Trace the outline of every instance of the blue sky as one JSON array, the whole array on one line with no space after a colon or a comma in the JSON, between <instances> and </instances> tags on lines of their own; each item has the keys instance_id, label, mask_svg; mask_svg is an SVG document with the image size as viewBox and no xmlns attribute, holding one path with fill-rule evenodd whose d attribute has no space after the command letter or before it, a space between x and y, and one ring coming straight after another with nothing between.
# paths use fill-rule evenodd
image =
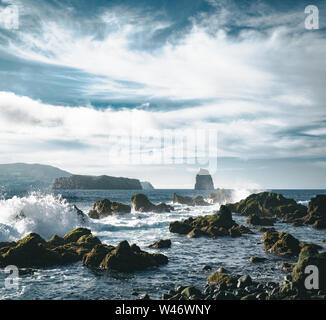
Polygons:
<instances>
[{"instance_id":1,"label":"blue sky","mask_svg":"<svg viewBox=\"0 0 326 320\"><path fill-rule=\"evenodd\" d=\"M199 167L207 167L212 172L216 187L301 188L326 188L326 95L325 91L326 53L326 1L230 1L200 0L113 1L59 0L0 0L0 9L12 4L19 8L19 29L9 30L0 24L0 163L21 162L51 164L78 174L103 174L134 177L150 181L158 188L191 188L194 184L194 176ZM306 30L304 26L306 5L315 4L319 9L319 30ZM200 135L211 138L209 143Z\"/></svg>"}]
</instances>

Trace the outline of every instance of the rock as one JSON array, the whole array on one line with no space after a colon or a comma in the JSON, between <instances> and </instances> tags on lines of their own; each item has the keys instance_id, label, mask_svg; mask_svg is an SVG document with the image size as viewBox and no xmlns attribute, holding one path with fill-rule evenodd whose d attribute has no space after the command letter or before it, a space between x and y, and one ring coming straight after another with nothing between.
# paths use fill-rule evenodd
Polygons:
<instances>
[{"instance_id":1,"label":"rock","mask_svg":"<svg viewBox=\"0 0 326 320\"><path fill-rule=\"evenodd\" d=\"M251 285L252 284L252 280L250 276L248 275L243 275L245 276L241 276L238 280L237 284L237 288L243 288Z\"/></svg>"},{"instance_id":2,"label":"rock","mask_svg":"<svg viewBox=\"0 0 326 320\"><path fill-rule=\"evenodd\" d=\"M88 268L95 269L99 268L99 267L101 263L107 255L111 253L115 248L116 247L106 245L104 244L99 244L94 247L90 252L83 257L82 261L83 265L87 266Z\"/></svg>"},{"instance_id":3,"label":"rock","mask_svg":"<svg viewBox=\"0 0 326 320\"><path fill-rule=\"evenodd\" d=\"M225 236L229 235L233 237L241 236L243 234L252 234L253 232L248 228L244 226L238 226L232 218L232 215L230 211L226 206L222 205L219 211L213 215L202 216L195 218L197 219L191 218L186 219L183 221L177 221L171 222L169 228L170 232L182 234L187 234L188 237L193 238L204 236L208 236L214 238L221 236Z\"/></svg>"},{"instance_id":4,"label":"rock","mask_svg":"<svg viewBox=\"0 0 326 320\"><path fill-rule=\"evenodd\" d=\"M303 220L305 224L312 224L314 228L319 229L325 229L326 227L326 195L317 195L317 196L311 199L308 205L308 209L307 214L302 220Z\"/></svg>"},{"instance_id":5,"label":"rock","mask_svg":"<svg viewBox=\"0 0 326 320\"><path fill-rule=\"evenodd\" d=\"M195 190L214 190L214 186L212 178L208 171L209 170L202 169L201 168L199 172L196 176Z\"/></svg>"},{"instance_id":6,"label":"rock","mask_svg":"<svg viewBox=\"0 0 326 320\"><path fill-rule=\"evenodd\" d=\"M240 300L246 301L249 300L257 300L256 295L254 294L248 294L250 295L243 296Z\"/></svg>"},{"instance_id":7,"label":"rock","mask_svg":"<svg viewBox=\"0 0 326 320\"><path fill-rule=\"evenodd\" d=\"M249 258L249 262L254 263L259 263L263 262L267 260L266 258L253 256Z\"/></svg>"},{"instance_id":8,"label":"rock","mask_svg":"<svg viewBox=\"0 0 326 320\"><path fill-rule=\"evenodd\" d=\"M250 214L246 222L248 224L254 225L267 226L273 226L275 221L275 219L268 217L262 217L258 215L254 214Z\"/></svg>"},{"instance_id":9,"label":"rock","mask_svg":"<svg viewBox=\"0 0 326 320\"><path fill-rule=\"evenodd\" d=\"M150 300L150 298L148 294L145 294L141 295L139 300Z\"/></svg>"},{"instance_id":10,"label":"rock","mask_svg":"<svg viewBox=\"0 0 326 320\"><path fill-rule=\"evenodd\" d=\"M48 244L55 246L59 246L65 244L65 240L61 237L57 236L59 235L54 235L48 242Z\"/></svg>"},{"instance_id":11,"label":"rock","mask_svg":"<svg viewBox=\"0 0 326 320\"><path fill-rule=\"evenodd\" d=\"M84 235L79 238L76 243L78 245L88 248L92 248L99 244L101 244L101 241L96 237L91 234L87 234L89 235Z\"/></svg>"},{"instance_id":12,"label":"rock","mask_svg":"<svg viewBox=\"0 0 326 320\"><path fill-rule=\"evenodd\" d=\"M239 214L248 216L252 214L265 217L275 217L286 218L287 221L290 221L292 216L294 220L295 219L305 216L307 211L306 207L300 204L297 204L295 200L286 198L282 195L270 192L263 192L251 195L237 203L227 205L231 211Z\"/></svg>"},{"instance_id":13,"label":"rock","mask_svg":"<svg viewBox=\"0 0 326 320\"><path fill-rule=\"evenodd\" d=\"M135 210L141 212L149 212L160 213L173 211L174 209L173 207L168 205L164 203L160 203L159 205L155 205L151 202L148 199L146 195L142 194L136 194L132 196L131 200Z\"/></svg>"},{"instance_id":14,"label":"rock","mask_svg":"<svg viewBox=\"0 0 326 320\"><path fill-rule=\"evenodd\" d=\"M169 231L173 233L183 234L187 234L192 230L192 226L184 222L176 221L172 222L171 222L169 227Z\"/></svg>"},{"instance_id":15,"label":"rock","mask_svg":"<svg viewBox=\"0 0 326 320\"><path fill-rule=\"evenodd\" d=\"M202 294L200 290L192 286L188 286L190 287L185 288L181 293L183 296L189 299L189 298L194 297L196 299L200 299L202 296Z\"/></svg>"},{"instance_id":16,"label":"rock","mask_svg":"<svg viewBox=\"0 0 326 320\"><path fill-rule=\"evenodd\" d=\"M217 269L217 272L222 273L228 273L229 271L222 267L221 267Z\"/></svg>"},{"instance_id":17,"label":"rock","mask_svg":"<svg viewBox=\"0 0 326 320\"><path fill-rule=\"evenodd\" d=\"M280 265L280 268L284 271L288 272L292 272L295 265L290 263L284 262Z\"/></svg>"},{"instance_id":18,"label":"rock","mask_svg":"<svg viewBox=\"0 0 326 320\"><path fill-rule=\"evenodd\" d=\"M207 202L206 202L202 196L197 196L194 198L193 198L186 196L181 196L174 193L173 199L173 203L177 203L186 205L191 206L207 206L211 204Z\"/></svg>"},{"instance_id":19,"label":"rock","mask_svg":"<svg viewBox=\"0 0 326 320\"><path fill-rule=\"evenodd\" d=\"M178 203L180 204L192 206L193 204L193 199L190 197L186 196L182 196L178 195L175 193L174 192L173 199L173 203Z\"/></svg>"},{"instance_id":20,"label":"rock","mask_svg":"<svg viewBox=\"0 0 326 320\"><path fill-rule=\"evenodd\" d=\"M92 232L88 229L86 228L77 228L66 234L63 238L66 244L67 243L76 242L81 236L86 235L90 235L91 233Z\"/></svg>"},{"instance_id":21,"label":"rock","mask_svg":"<svg viewBox=\"0 0 326 320\"><path fill-rule=\"evenodd\" d=\"M232 238L240 237L241 235L241 233L239 229L235 226L233 226L233 227L229 229L229 233Z\"/></svg>"},{"instance_id":22,"label":"rock","mask_svg":"<svg viewBox=\"0 0 326 320\"><path fill-rule=\"evenodd\" d=\"M187 287L183 286L177 286L175 289L175 291L176 293L180 293Z\"/></svg>"},{"instance_id":23,"label":"rock","mask_svg":"<svg viewBox=\"0 0 326 320\"><path fill-rule=\"evenodd\" d=\"M45 267L68 264L77 261L81 259L80 254L87 251L87 249L72 243L65 240L65 244L62 244L62 238L58 237L52 237L52 241L47 242L36 233L31 233L24 238L18 241L15 246L9 248L5 251L3 250L1 254L0 261L1 266L11 265L15 265L20 268L39 267Z\"/></svg>"},{"instance_id":24,"label":"rock","mask_svg":"<svg viewBox=\"0 0 326 320\"><path fill-rule=\"evenodd\" d=\"M131 247L127 241L122 241L114 248L102 246L96 246L90 253L86 254L83 258L83 264L88 267L93 268L109 270L114 270L122 272L131 272L144 269L151 267L157 266L168 263L168 258L161 254L150 254L144 251L141 251L139 247L133 244Z\"/></svg>"},{"instance_id":25,"label":"rock","mask_svg":"<svg viewBox=\"0 0 326 320\"><path fill-rule=\"evenodd\" d=\"M170 248L171 246L171 241L170 239L167 239L163 240L159 240L154 243L148 246L151 248L159 249L162 248Z\"/></svg>"},{"instance_id":26,"label":"rock","mask_svg":"<svg viewBox=\"0 0 326 320\"><path fill-rule=\"evenodd\" d=\"M92 235L89 229L82 228L78 228L66 234L63 238L55 235L47 242L36 233L32 233L15 243L0 243L1 252L0 253L0 266L15 265L19 268L42 267L48 267L58 265L63 265L73 263L82 260L83 256L91 251L93 247L101 244L100 240Z\"/></svg>"},{"instance_id":27,"label":"rock","mask_svg":"<svg viewBox=\"0 0 326 320\"><path fill-rule=\"evenodd\" d=\"M230 190L221 189L209 194L208 197L214 204L216 203L223 204L228 203L232 201L232 191Z\"/></svg>"},{"instance_id":28,"label":"rock","mask_svg":"<svg viewBox=\"0 0 326 320\"><path fill-rule=\"evenodd\" d=\"M198 228L194 228L193 230L192 228L192 232L191 230L187 235L188 238L196 238L204 236L208 236L208 233Z\"/></svg>"},{"instance_id":29,"label":"rock","mask_svg":"<svg viewBox=\"0 0 326 320\"><path fill-rule=\"evenodd\" d=\"M212 269L212 267L208 265L207 265L202 268L204 269L202 270L207 271Z\"/></svg>"},{"instance_id":30,"label":"rock","mask_svg":"<svg viewBox=\"0 0 326 320\"><path fill-rule=\"evenodd\" d=\"M273 232L276 232L275 228L268 228L262 227L258 227L257 231L258 230L260 232L265 232L263 233L271 231Z\"/></svg>"},{"instance_id":31,"label":"rock","mask_svg":"<svg viewBox=\"0 0 326 320\"><path fill-rule=\"evenodd\" d=\"M234 289L237 287L238 279L241 277L237 275L229 275L224 273L216 272L212 274L207 278L207 283L210 285L225 285L226 288L230 289Z\"/></svg>"},{"instance_id":32,"label":"rock","mask_svg":"<svg viewBox=\"0 0 326 320\"><path fill-rule=\"evenodd\" d=\"M108 199L104 199L98 201L94 203L93 208L88 214L90 218L95 219L101 219L114 214L123 214L130 213L132 208L128 205L123 204L118 202L112 202Z\"/></svg>"},{"instance_id":33,"label":"rock","mask_svg":"<svg viewBox=\"0 0 326 320\"><path fill-rule=\"evenodd\" d=\"M86 216L83 212L83 211L79 209L76 205L73 205L73 210L75 210L78 216L81 220L84 224L86 221Z\"/></svg>"},{"instance_id":34,"label":"rock","mask_svg":"<svg viewBox=\"0 0 326 320\"><path fill-rule=\"evenodd\" d=\"M202 196L196 196L193 200L193 202L192 200L194 206L207 206L211 205L210 203L206 202Z\"/></svg>"},{"instance_id":35,"label":"rock","mask_svg":"<svg viewBox=\"0 0 326 320\"><path fill-rule=\"evenodd\" d=\"M288 256L294 256L298 255L301 249L300 246L300 241L295 238L291 235L286 233L280 232L275 232L269 231L271 232L265 232L262 239L264 242L264 248L267 252L268 251L277 255Z\"/></svg>"}]
</instances>

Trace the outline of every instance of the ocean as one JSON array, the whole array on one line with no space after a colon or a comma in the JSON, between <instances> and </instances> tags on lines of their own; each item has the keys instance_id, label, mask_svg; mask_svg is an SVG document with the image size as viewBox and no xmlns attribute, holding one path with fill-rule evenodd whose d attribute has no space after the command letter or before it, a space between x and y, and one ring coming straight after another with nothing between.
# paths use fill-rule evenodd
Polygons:
<instances>
[{"instance_id":1,"label":"ocean","mask_svg":"<svg viewBox=\"0 0 326 320\"><path fill-rule=\"evenodd\" d=\"M221 266L236 274L248 274L255 280L265 282L269 281L280 282L286 274L279 267L283 261L295 263L296 259L284 259L265 252L261 241L262 233L251 227L255 234L243 236L239 238L223 237L215 239L203 238L190 239L184 236L168 232L171 221L215 213L219 209L220 204L204 207L190 207L173 204L176 210L169 213L141 213L133 211L129 214L113 216L100 220L87 219L83 226L75 213L71 209L71 205L75 205L86 213L92 208L94 202L103 198L131 204L130 197L140 191L126 190L91 190L78 190L74 191L23 192L3 191L0 197L0 241L13 241L21 238L30 232L37 232L48 241L54 233L61 236L80 225L88 228L105 244L116 245L124 239L131 243L135 243L148 252L160 252L168 256L169 264L162 266L130 274L102 271L94 271L82 266L81 262L66 266L40 269L35 269L33 273L20 275L18 289L5 289L5 280L8 275L2 270L0 274L0 299L112 299L136 299L141 295L146 293L153 299L161 299L162 294L179 285L193 285L202 290L209 274ZM325 247L326 230L315 230L308 226L298 227L278 222L274 225L276 230L290 233L301 241L312 242ZM153 203L165 202L172 205L173 193L190 196L202 195L207 198L209 191L179 190L142 190ZM318 194L326 194L326 190L270 190L308 206L309 199ZM168 249L149 249L147 246L160 239L171 239L173 245ZM248 190L232 190L233 202L239 201L255 191ZM267 258L266 262L259 264L250 264L247 259L253 255ZM233 214L234 220L240 224L245 224L246 218ZM212 267L212 271L204 271L203 267L208 265Z\"/></svg>"}]
</instances>

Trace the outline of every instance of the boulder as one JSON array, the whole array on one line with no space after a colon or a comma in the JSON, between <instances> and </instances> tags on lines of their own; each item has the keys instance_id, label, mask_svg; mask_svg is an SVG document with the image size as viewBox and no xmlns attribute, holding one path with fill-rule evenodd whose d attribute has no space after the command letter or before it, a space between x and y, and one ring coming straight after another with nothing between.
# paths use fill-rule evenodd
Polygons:
<instances>
[{"instance_id":1,"label":"boulder","mask_svg":"<svg viewBox=\"0 0 326 320\"><path fill-rule=\"evenodd\" d=\"M193 228L188 224L184 222L178 221L173 221L175 222L171 222L169 226L169 231L173 233L184 234L188 234Z\"/></svg>"},{"instance_id":2,"label":"boulder","mask_svg":"<svg viewBox=\"0 0 326 320\"><path fill-rule=\"evenodd\" d=\"M168 205L164 203L161 203L157 205L155 205L151 202L149 200L146 195L142 194L136 194L132 196L131 200L135 210L141 212L149 212L160 213L173 211L174 209L173 207Z\"/></svg>"},{"instance_id":3,"label":"boulder","mask_svg":"<svg viewBox=\"0 0 326 320\"><path fill-rule=\"evenodd\" d=\"M73 230L66 234L63 238L66 244L67 243L76 242L79 238L85 235L90 235L91 233L91 231L89 229L85 228L77 228Z\"/></svg>"},{"instance_id":4,"label":"boulder","mask_svg":"<svg viewBox=\"0 0 326 320\"><path fill-rule=\"evenodd\" d=\"M239 202L232 204L227 204L227 205L231 211L243 215L248 216L252 214L265 217L277 217L282 218L286 217L290 222L292 214L295 220L299 217L303 217L306 215L307 209L306 207L300 204L297 204L295 200L286 198L282 195L270 192L262 192L257 194L253 194L244 199Z\"/></svg>"},{"instance_id":5,"label":"boulder","mask_svg":"<svg viewBox=\"0 0 326 320\"><path fill-rule=\"evenodd\" d=\"M224 286L229 289L233 289L237 288L238 279L242 276L236 275L231 275L223 273L217 272L215 272L208 277L207 280L208 285L213 285L218 286L216 285L223 286Z\"/></svg>"},{"instance_id":6,"label":"boulder","mask_svg":"<svg viewBox=\"0 0 326 320\"><path fill-rule=\"evenodd\" d=\"M246 227L237 225L233 219L230 210L226 206L222 205L220 208L220 210L213 215L202 216L195 218L197 219L191 218L186 219L183 221L177 221L171 222L169 228L170 232L182 234L187 234L187 236L193 238L204 236L208 236L214 238L221 236L225 236L229 235L233 237L241 236L243 234L250 234L253 232Z\"/></svg>"},{"instance_id":7,"label":"boulder","mask_svg":"<svg viewBox=\"0 0 326 320\"><path fill-rule=\"evenodd\" d=\"M266 258L253 256L249 258L249 262L254 263L259 263L263 262L267 260Z\"/></svg>"},{"instance_id":8,"label":"boulder","mask_svg":"<svg viewBox=\"0 0 326 320\"><path fill-rule=\"evenodd\" d=\"M288 272L292 272L293 270L295 265L290 263L284 262L280 265L280 268L284 271Z\"/></svg>"},{"instance_id":9,"label":"boulder","mask_svg":"<svg viewBox=\"0 0 326 320\"><path fill-rule=\"evenodd\" d=\"M131 272L144 269L151 267L157 266L168 263L168 258L161 254L150 254L144 251L141 251L139 247L134 244L130 246L127 241L122 241L114 248L106 246L101 245L96 247L90 252L83 257L83 264L88 267L91 268L109 270L113 270L121 272Z\"/></svg>"},{"instance_id":10,"label":"boulder","mask_svg":"<svg viewBox=\"0 0 326 320\"><path fill-rule=\"evenodd\" d=\"M302 220L305 224L309 224L313 226L314 228L319 229L325 229L326 227L326 195L317 195L317 196L311 199L308 205L308 209L307 214Z\"/></svg>"},{"instance_id":11,"label":"boulder","mask_svg":"<svg viewBox=\"0 0 326 320\"><path fill-rule=\"evenodd\" d=\"M270 217L263 217L256 214L250 214L246 222L247 224L263 226L273 226L275 221L276 220Z\"/></svg>"},{"instance_id":12,"label":"boulder","mask_svg":"<svg viewBox=\"0 0 326 320\"><path fill-rule=\"evenodd\" d=\"M171 241L170 239L167 239L163 240L159 240L154 243L148 246L151 248L159 249L162 248L170 248L171 246Z\"/></svg>"},{"instance_id":13,"label":"boulder","mask_svg":"<svg viewBox=\"0 0 326 320\"><path fill-rule=\"evenodd\" d=\"M174 192L173 199L173 203L177 203L186 205L191 206L207 206L211 204L207 202L206 202L202 196L197 196L194 198L193 198L186 196L181 196L175 193Z\"/></svg>"},{"instance_id":14,"label":"boulder","mask_svg":"<svg viewBox=\"0 0 326 320\"><path fill-rule=\"evenodd\" d=\"M281 232L277 232L270 231L266 232L265 232L262 238L264 242L264 249L269 252L278 255L291 257L292 256L297 256L299 253L301 249L300 245L300 241L295 238L291 235L286 233Z\"/></svg>"},{"instance_id":15,"label":"boulder","mask_svg":"<svg viewBox=\"0 0 326 320\"><path fill-rule=\"evenodd\" d=\"M186 288L181 292L181 295L185 297L187 299L193 299L198 300L202 298L202 294L200 290L195 287L191 286L190 286Z\"/></svg>"},{"instance_id":16,"label":"boulder","mask_svg":"<svg viewBox=\"0 0 326 320\"><path fill-rule=\"evenodd\" d=\"M0 264L3 268L8 265L14 265L20 268L24 268L41 266L44 267L62 264L62 260L59 254L50 249L46 246L47 242L36 233L32 233L17 242L16 246L11 248L2 254L0 258Z\"/></svg>"},{"instance_id":17,"label":"boulder","mask_svg":"<svg viewBox=\"0 0 326 320\"><path fill-rule=\"evenodd\" d=\"M237 284L237 288L243 288L251 285L252 284L252 280L250 276L249 275L245 275L243 276L242 276L238 279Z\"/></svg>"},{"instance_id":18,"label":"boulder","mask_svg":"<svg viewBox=\"0 0 326 320\"><path fill-rule=\"evenodd\" d=\"M123 204L118 202L112 202L108 199L103 199L94 203L93 208L88 214L90 218L95 219L100 219L115 214L123 214L130 213L132 208L128 205Z\"/></svg>"}]
</instances>

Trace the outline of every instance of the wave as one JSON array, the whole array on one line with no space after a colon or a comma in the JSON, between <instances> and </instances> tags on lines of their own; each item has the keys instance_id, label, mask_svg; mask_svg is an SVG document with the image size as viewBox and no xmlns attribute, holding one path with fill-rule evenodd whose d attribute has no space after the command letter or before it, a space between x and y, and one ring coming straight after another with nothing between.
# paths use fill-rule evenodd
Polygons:
<instances>
[{"instance_id":1,"label":"wave","mask_svg":"<svg viewBox=\"0 0 326 320\"><path fill-rule=\"evenodd\" d=\"M76 209L60 196L55 196L51 194L47 194L45 195L38 192L34 192L24 197L19 197L15 196L10 199L4 200L5 199L0 200L0 241L13 241L21 238L31 232L36 232L46 239L51 238L53 234L63 235L77 227L83 225L83 222L77 213Z\"/></svg>"}]
</instances>

